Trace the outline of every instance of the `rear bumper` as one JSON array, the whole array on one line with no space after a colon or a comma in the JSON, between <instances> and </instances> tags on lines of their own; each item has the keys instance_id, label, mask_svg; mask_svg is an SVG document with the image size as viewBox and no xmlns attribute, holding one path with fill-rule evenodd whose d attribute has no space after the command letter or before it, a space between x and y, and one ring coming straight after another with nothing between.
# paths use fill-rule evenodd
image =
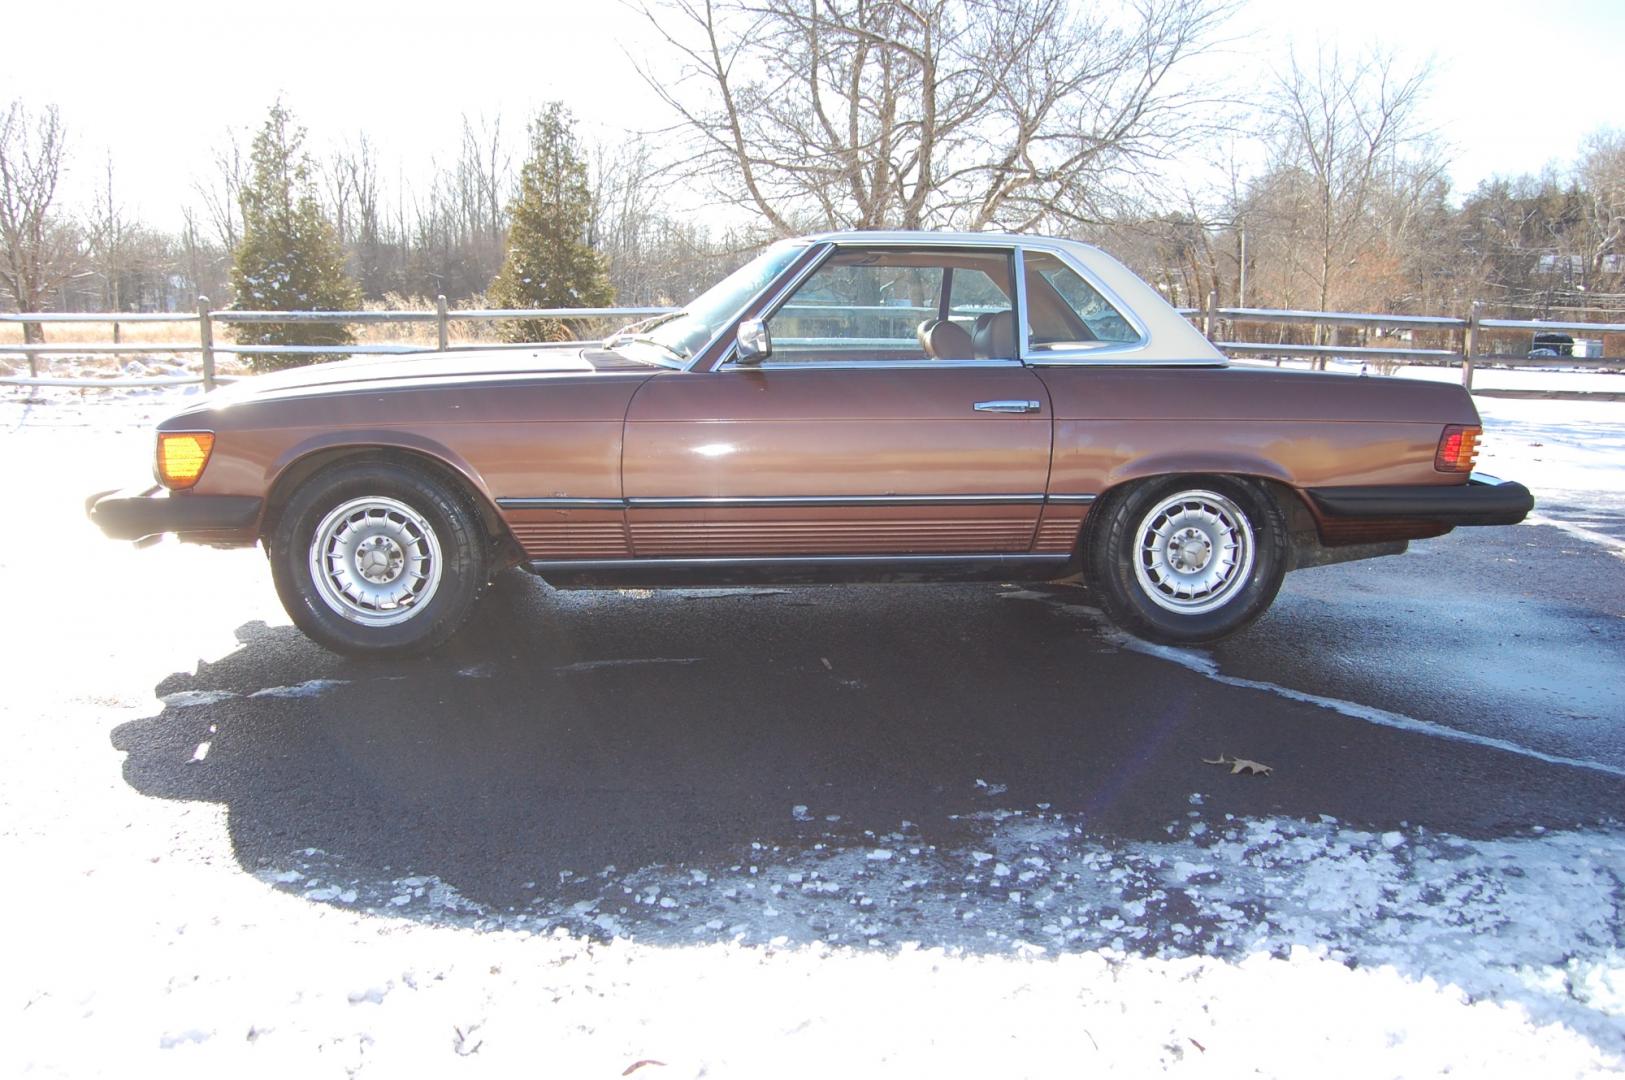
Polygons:
<instances>
[{"instance_id":1,"label":"rear bumper","mask_svg":"<svg viewBox=\"0 0 1625 1080\"><path fill-rule=\"evenodd\" d=\"M133 489L98 493L85 500L88 517L111 539L138 540L163 533L192 534L210 540L252 539L251 532L259 517L263 500L253 496L171 494L161 487L155 486L144 490Z\"/></svg>"},{"instance_id":2,"label":"rear bumper","mask_svg":"<svg viewBox=\"0 0 1625 1080\"><path fill-rule=\"evenodd\" d=\"M1534 508L1533 496L1524 485L1475 472L1466 485L1452 486L1389 485L1379 486L1311 488L1307 491L1320 513L1329 518L1346 519L1380 519L1390 521L1411 521L1452 526L1509 525L1521 522Z\"/></svg>"}]
</instances>

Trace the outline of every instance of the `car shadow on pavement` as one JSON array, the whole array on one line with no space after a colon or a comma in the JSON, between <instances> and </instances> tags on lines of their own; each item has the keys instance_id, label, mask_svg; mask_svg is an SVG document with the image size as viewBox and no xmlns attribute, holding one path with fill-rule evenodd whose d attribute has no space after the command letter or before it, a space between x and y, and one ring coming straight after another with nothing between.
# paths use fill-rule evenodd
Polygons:
<instances>
[{"instance_id":1,"label":"car shadow on pavement","mask_svg":"<svg viewBox=\"0 0 1625 1080\"><path fill-rule=\"evenodd\" d=\"M433 920L490 920L530 912L536 926L563 914L616 933L666 935L681 911L644 894L643 878L684 882L688 903L775 876L799 895L814 879L855 905L854 874L883 892L914 880L897 868L916 864L922 881L1001 859L1011 825L1044 833L1052 853L1113 852L1248 820L1280 820L1493 839L1594 822L1625 790L1613 777L1577 786L1574 771L1488 749L1378 727L1302 702L1218 684L1179 666L1117 647L1073 592L1002 587L561 593L522 579L504 582L465 632L441 653L411 661L358 662L328 655L288 627L241 626L241 648L220 661L157 683L165 708L114 731L127 782L147 796L224 804L235 855L244 868L295 892ZM967 944L964 925L931 926L941 912L918 916L908 939ZM1270 764L1270 776L1239 775L1204 762L1228 753ZM736 924L712 917L681 932L726 939ZM1001 899L1024 870L981 882ZM961 890L957 903L976 907L978 893Z\"/></svg>"}]
</instances>

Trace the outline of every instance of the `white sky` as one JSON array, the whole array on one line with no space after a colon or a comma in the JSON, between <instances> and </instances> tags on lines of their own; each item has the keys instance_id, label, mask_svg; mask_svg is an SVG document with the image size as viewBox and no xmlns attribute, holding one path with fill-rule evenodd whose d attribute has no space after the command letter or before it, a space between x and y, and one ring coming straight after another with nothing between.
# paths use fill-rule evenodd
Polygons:
<instances>
[{"instance_id":1,"label":"white sky","mask_svg":"<svg viewBox=\"0 0 1625 1080\"><path fill-rule=\"evenodd\" d=\"M553 97L566 101L592 136L659 126L668 119L626 58L650 51L650 30L616 0L496 2L464 7L446 3L281 0L236 12L232 3L174 0L154 5L58 0L8 11L0 99L59 104L73 133L75 153L69 198L86 200L106 152L113 155L125 207L158 225L175 226L193 177L207 172L210 148L227 127L255 128L278 93L310 130L313 150L365 129L382 152L387 171L421 178L432 154L453 152L462 115L500 112L516 132L532 107ZM1453 146L1455 189L1463 193L1491 174L1537 171L1550 160L1567 165L1586 133L1625 120L1621 90L1625 49L1625 0L1355 0L1343 4L1302 0L1248 0L1230 26L1239 39L1219 63L1245 88L1255 72L1261 85L1289 39L1311 47L1317 39L1352 50L1374 41L1438 63L1426 117Z\"/></svg>"}]
</instances>

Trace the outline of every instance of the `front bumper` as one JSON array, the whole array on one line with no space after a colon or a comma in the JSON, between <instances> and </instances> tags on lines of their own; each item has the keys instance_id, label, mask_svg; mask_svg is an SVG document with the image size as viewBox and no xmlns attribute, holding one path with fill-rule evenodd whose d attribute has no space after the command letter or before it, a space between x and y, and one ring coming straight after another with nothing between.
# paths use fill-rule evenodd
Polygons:
<instances>
[{"instance_id":1,"label":"front bumper","mask_svg":"<svg viewBox=\"0 0 1625 1080\"><path fill-rule=\"evenodd\" d=\"M1380 519L1390 521L1412 521L1452 526L1508 525L1522 522L1535 506L1533 496L1524 485L1480 473L1473 473L1466 485L1438 486L1406 485L1312 488L1307 492L1320 512L1330 519Z\"/></svg>"},{"instance_id":2,"label":"front bumper","mask_svg":"<svg viewBox=\"0 0 1625 1080\"><path fill-rule=\"evenodd\" d=\"M85 500L88 517L111 539L138 540L165 533L175 533L187 536L195 534L204 539L227 539L251 531L259 517L263 500L254 496L175 494L155 485L144 490L131 489L100 492Z\"/></svg>"}]
</instances>

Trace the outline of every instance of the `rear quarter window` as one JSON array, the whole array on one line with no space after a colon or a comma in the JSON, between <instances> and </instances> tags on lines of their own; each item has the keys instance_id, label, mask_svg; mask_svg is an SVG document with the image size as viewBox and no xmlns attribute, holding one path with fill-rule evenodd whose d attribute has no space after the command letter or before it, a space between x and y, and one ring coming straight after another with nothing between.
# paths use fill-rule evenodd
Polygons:
<instances>
[{"instance_id":1,"label":"rear quarter window","mask_svg":"<svg viewBox=\"0 0 1625 1080\"><path fill-rule=\"evenodd\" d=\"M1029 250L1023 253L1026 275L1030 345L1038 351L1086 348L1114 344L1132 344L1140 341L1140 334L1118 309L1087 281L1058 257L1047 252Z\"/></svg>"}]
</instances>

